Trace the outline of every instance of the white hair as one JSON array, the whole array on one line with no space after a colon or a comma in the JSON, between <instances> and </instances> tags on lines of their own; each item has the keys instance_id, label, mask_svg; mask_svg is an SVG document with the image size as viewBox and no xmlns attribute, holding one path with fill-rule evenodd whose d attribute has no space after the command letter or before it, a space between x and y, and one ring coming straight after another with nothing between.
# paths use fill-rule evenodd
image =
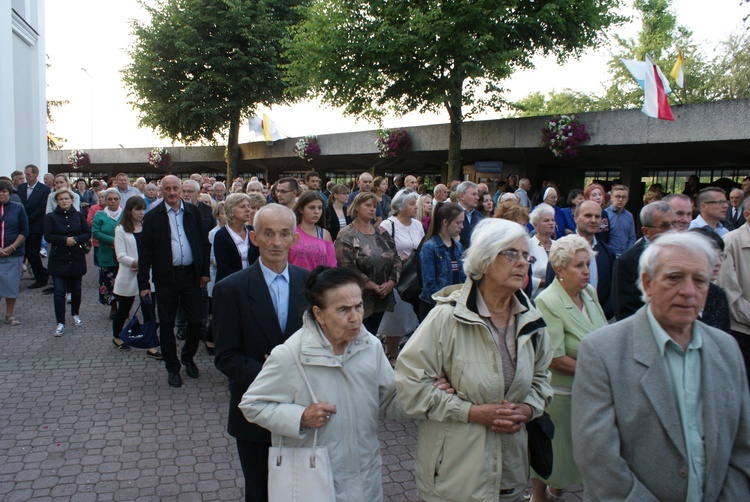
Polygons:
<instances>
[{"instance_id":1,"label":"white hair","mask_svg":"<svg viewBox=\"0 0 750 502\"><path fill-rule=\"evenodd\" d=\"M576 234L571 234L560 238L553 242L550 249L549 258L549 262L555 272L557 268L566 268L573 260L579 251L587 251L589 261L596 256L596 252L593 251L588 241L584 238Z\"/></svg>"},{"instance_id":2,"label":"white hair","mask_svg":"<svg viewBox=\"0 0 750 502\"><path fill-rule=\"evenodd\" d=\"M509 201L517 203L519 202L519 198L513 193L511 192L507 192L503 194L502 194L500 198L498 203Z\"/></svg>"},{"instance_id":3,"label":"white hair","mask_svg":"<svg viewBox=\"0 0 750 502\"><path fill-rule=\"evenodd\" d=\"M480 280L486 273L488 268L500 252L509 248L521 238L525 239L527 245L531 250L531 242L526 229L517 223L502 219L494 218L485 218L476 226L471 235L471 245L464 255L464 272L474 281Z\"/></svg>"},{"instance_id":4,"label":"white hair","mask_svg":"<svg viewBox=\"0 0 750 502\"><path fill-rule=\"evenodd\" d=\"M639 271L637 284L642 296L642 301L647 304L650 300L645 292L642 280L643 273L653 279L658 267L662 265L661 255L669 248L678 248L683 255L687 254L694 257L705 257L707 278L711 276L712 269L718 258L718 252L709 239L697 232L681 232L671 231L659 235L646 249L641 256L639 262Z\"/></svg>"},{"instance_id":5,"label":"white hair","mask_svg":"<svg viewBox=\"0 0 750 502\"><path fill-rule=\"evenodd\" d=\"M199 191L201 189L201 185L195 180L188 180L184 182L183 183L182 185L183 187L187 185L192 186L195 190Z\"/></svg>"},{"instance_id":6,"label":"white hair","mask_svg":"<svg viewBox=\"0 0 750 502\"><path fill-rule=\"evenodd\" d=\"M390 215L395 216L397 215L408 205L409 201L413 199L416 200L419 196L417 193L407 188L399 190L392 200L390 208Z\"/></svg>"},{"instance_id":7,"label":"white hair","mask_svg":"<svg viewBox=\"0 0 750 502\"><path fill-rule=\"evenodd\" d=\"M456 188L455 191L458 197L466 193L469 189L478 187L476 186L478 185L470 181L463 181L465 182L461 182Z\"/></svg>"},{"instance_id":8,"label":"white hair","mask_svg":"<svg viewBox=\"0 0 750 502\"><path fill-rule=\"evenodd\" d=\"M541 203L533 209L529 217L530 222L533 226L537 225L543 216L548 215L554 217L555 213L554 208L550 205L546 203Z\"/></svg>"}]
</instances>

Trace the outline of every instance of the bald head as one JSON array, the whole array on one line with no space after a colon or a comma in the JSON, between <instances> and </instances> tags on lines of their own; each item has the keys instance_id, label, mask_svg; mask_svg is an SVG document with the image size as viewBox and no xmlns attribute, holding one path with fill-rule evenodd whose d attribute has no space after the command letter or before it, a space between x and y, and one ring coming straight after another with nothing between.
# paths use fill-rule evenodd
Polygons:
<instances>
[{"instance_id":1,"label":"bald head","mask_svg":"<svg viewBox=\"0 0 750 502\"><path fill-rule=\"evenodd\" d=\"M434 196L436 202L445 202L448 198L449 194L446 185L442 184L437 184L434 189Z\"/></svg>"},{"instance_id":2,"label":"bald head","mask_svg":"<svg viewBox=\"0 0 750 502\"><path fill-rule=\"evenodd\" d=\"M416 191L418 186L418 182L416 177L411 175L407 175L404 181L404 187Z\"/></svg>"}]
</instances>

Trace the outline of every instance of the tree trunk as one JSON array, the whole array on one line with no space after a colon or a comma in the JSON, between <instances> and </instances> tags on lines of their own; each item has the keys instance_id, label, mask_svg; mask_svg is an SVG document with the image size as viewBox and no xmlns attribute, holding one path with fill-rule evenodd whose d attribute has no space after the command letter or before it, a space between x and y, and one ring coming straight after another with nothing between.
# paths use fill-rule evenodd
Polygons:
<instances>
[{"instance_id":1,"label":"tree trunk","mask_svg":"<svg viewBox=\"0 0 750 502\"><path fill-rule=\"evenodd\" d=\"M231 116L227 142L226 157L227 169L226 174L227 178L226 183L228 192L235 178L238 176L239 148L238 144L240 123L240 110L238 109Z\"/></svg>"},{"instance_id":2,"label":"tree trunk","mask_svg":"<svg viewBox=\"0 0 750 502\"><path fill-rule=\"evenodd\" d=\"M461 179L461 156L462 128L463 118L461 105L463 96L462 92L463 82L462 80L458 82L449 98L450 102L446 104L450 119L450 126L447 169L448 175L447 179L443 181L447 186L453 178Z\"/></svg>"}]
</instances>

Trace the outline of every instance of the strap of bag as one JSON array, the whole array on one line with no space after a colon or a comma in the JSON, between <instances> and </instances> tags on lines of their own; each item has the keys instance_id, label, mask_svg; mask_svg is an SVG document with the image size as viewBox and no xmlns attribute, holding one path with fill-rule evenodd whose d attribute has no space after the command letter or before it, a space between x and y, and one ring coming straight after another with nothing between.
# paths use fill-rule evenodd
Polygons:
<instances>
[{"instance_id":1,"label":"strap of bag","mask_svg":"<svg viewBox=\"0 0 750 502\"><path fill-rule=\"evenodd\" d=\"M313 404L318 402L318 401L308 379L299 359L294 349L292 349L289 345L283 344L290 352L304 380L312 399ZM318 429L316 428L314 432L314 438L311 452L310 463L311 468L315 468L315 451L317 444ZM283 446L283 436L280 436L280 446L277 457L277 465L281 465L281 451Z\"/></svg>"}]
</instances>

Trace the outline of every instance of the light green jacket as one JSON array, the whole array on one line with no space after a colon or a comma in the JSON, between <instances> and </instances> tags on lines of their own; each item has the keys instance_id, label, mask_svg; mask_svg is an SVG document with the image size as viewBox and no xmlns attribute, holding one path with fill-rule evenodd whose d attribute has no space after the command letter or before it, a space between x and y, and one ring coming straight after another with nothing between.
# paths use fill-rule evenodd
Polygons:
<instances>
[{"instance_id":1,"label":"light green jacket","mask_svg":"<svg viewBox=\"0 0 750 502\"><path fill-rule=\"evenodd\" d=\"M421 499L428 501L485 501L514 500L527 487L529 472L526 428L514 434L497 434L482 425L467 422L470 405L475 404L500 403L504 400L531 405L535 417L540 416L552 397L548 367L553 355L541 315L522 292L516 292L517 300L529 309L516 315L516 335L517 353L515 378L507 390L503 382L501 357L487 325L477 313L474 285L470 278L465 284L445 288L434 295L437 305L416 331L399 356L396 369L397 396L407 414L423 416L419 426L416 465L417 485ZM457 394L447 394L434 388L433 384L444 370Z\"/></svg>"}]
</instances>

